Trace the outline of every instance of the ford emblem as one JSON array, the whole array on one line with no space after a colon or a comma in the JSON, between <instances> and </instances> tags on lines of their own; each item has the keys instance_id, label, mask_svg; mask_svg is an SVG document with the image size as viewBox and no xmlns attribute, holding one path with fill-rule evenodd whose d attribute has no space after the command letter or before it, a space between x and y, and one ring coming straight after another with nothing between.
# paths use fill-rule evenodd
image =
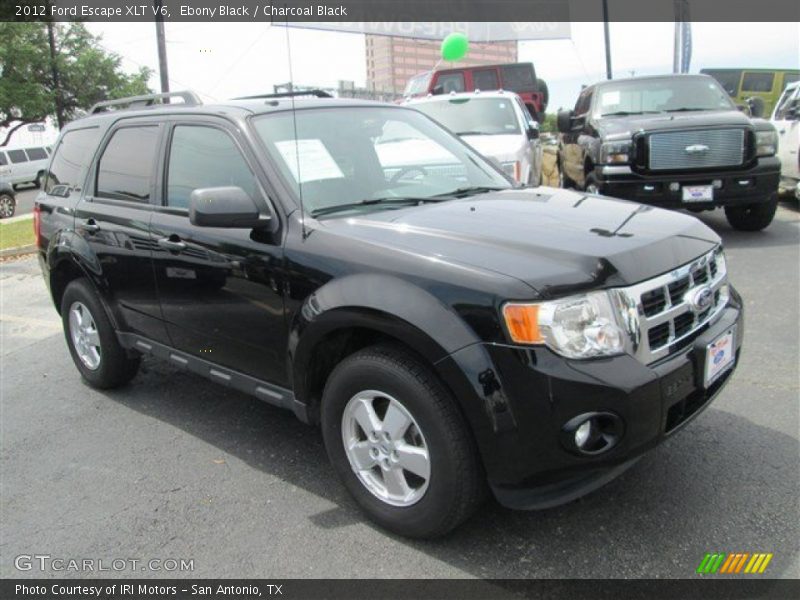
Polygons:
<instances>
[{"instance_id":1,"label":"ford emblem","mask_svg":"<svg viewBox=\"0 0 800 600\"><path fill-rule=\"evenodd\" d=\"M700 144L688 145L690 146L685 147L685 152L690 155L698 155L707 153L710 149L710 147L706 145Z\"/></svg>"},{"instance_id":2,"label":"ford emblem","mask_svg":"<svg viewBox=\"0 0 800 600\"><path fill-rule=\"evenodd\" d=\"M690 292L687 296L686 301L695 313L701 313L712 306L714 294L711 288L707 286L705 286Z\"/></svg>"}]
</instances>

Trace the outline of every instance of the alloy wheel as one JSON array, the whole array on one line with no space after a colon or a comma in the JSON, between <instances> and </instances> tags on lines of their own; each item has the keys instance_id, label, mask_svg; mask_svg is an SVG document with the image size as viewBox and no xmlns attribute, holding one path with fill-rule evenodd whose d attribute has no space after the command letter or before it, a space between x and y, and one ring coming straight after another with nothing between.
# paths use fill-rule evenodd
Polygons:
<instances>
[{"instance_id":1,"label":"alloy wheel","mask_svg":"<svg viewBox=\"0 0 800 600\"><path fill-rule=\"evenodd\" d=\"M0 218L7 218L12 216L14 212L14 201L10 196L6 195L0 195Z\"/></svg>"},{"instance_id":2,"label":"alloy wheel","mask_svg":"<svg viewBox=\"0 0 800 600\"><path fill-rule=\"evenodd\" d=\"M413 505L423 497L429 485L431 467L429 449L418 423L402 403L388 394L374 390L365 390L353 396L346 405L342 417L342 437L346 455L354 472L364 487L382 501L393 506L404 507Z\"/></svg>"},{"instance_id":3,"label":"alloy wheel","mask_svg":"<svg viewBox=\"0 0 800 600\"><path fill-rule=\"evenodd\" d=\"M82 363L90 370L95 370L99 368L101 359L101 345L98 331L94 319L86 305L76 301L70 306L69 320L70 335L75 349Z\"/></svg>"}]
</instances>

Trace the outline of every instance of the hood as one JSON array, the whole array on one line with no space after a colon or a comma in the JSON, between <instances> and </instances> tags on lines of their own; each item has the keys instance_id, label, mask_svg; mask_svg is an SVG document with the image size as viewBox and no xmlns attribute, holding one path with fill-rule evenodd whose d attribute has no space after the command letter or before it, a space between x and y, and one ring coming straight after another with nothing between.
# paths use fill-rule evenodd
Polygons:
<instances>
[{"instance_id":1,"label":"hood","mask_svg":"<svg viewBox=\"0 0 800 600\"><path fill-rule=\"evenodd\" d=\"M527 143L527 137L521 134L502 134L498 135L464 135L460 136L463 140L481 154L487 157L494 158L502 162L504 161L517 160L519 152Z\"/></svg>"},{"instance_id":2,"label":"hood","mask_svg":"<svg viewBox=\"0 0 800 600\"><path fill-rule=\"evenodd\" d=\"M694 217L631 202L560 189L539 187L534 189L508 190L468 198L393 210L382 210L352 218L332 218L319 221L321 229L389 249L393 248L438 262L452 262L503 274L521 280L545 296L559 296L598 288L630 285L669 271L711 250L720 240L716 234Z\"/></svg>"},{"instance_id":3,"label":"hood","mask_svg":"<svg viewBox=\"0 0 800 600\"><path fill-rule=\"evenodd\" d=\"M748 116L738 110L722 110L718 111L699 111L608 117L595 118L595 124L601 136L618 135L627 133L633 135L638 132L664 131L695 128L710 128L726 126L741 127L752 127L752 122Z\"/></svg>"}]
</instances>

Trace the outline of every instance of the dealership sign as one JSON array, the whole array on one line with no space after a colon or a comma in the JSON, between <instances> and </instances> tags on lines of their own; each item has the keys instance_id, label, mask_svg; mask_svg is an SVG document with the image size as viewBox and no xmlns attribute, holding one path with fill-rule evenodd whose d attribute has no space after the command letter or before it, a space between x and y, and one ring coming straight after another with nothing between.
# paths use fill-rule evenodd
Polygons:
<instances>
[{"instance_id":1,"label":"dealership sign","mask_svg":"<svg viewBox=\"0 0 800 600\"><path fill-rule=\"evenodd\" d=\"M455 32L465 33L472 42L556 39L570 39L570 22L390 22L338 22L306 21L285 23L290 27L317 29L345 32L436 40L440 40ZM273 25L285 25L276 21Z\"/></svg>"}]
</instances>

